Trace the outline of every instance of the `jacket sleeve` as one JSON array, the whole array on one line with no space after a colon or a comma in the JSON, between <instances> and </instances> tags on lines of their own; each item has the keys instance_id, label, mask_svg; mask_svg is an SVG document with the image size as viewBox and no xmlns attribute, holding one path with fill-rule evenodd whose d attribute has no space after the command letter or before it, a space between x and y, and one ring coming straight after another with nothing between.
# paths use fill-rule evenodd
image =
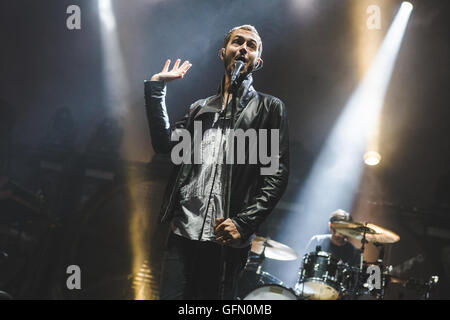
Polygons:
<instances>
[{"instance_id":1,"label":"jacket sleeve","mask_svg":"<svg viewBox=\"0 0 450 320\"><path fill-rule=\"evenodd\" d=\"M189 115L187 113L180 121L176 122L174 126L171 127L165 103L166 85L164 81L151 81L147 80L144 82L145 104L147 118L149 125L151 139L154 150L157 153L169 153L176 142L171 141L171 137L173 130L186 127L186 123Z\"/></svg>"},{"instance_id":2,"label":"jacket sleeve","mask_svg":"<svg viewBox=\"0 0 450 320\"><path fill-rule=\"evenodd\" d=\"M271 105L269 125L269 129L279 129L279 152L278 156L279 162L279 167L275 174L269 175L260 175L260 189L253 197L247 206L232 219L238 230L241 235L242 240L245 241L252 235L271 212L285 191L288 182L289 170L289 137L286 111L284 103L278 99L274 99Z\"/></svg>"}]
</instances>

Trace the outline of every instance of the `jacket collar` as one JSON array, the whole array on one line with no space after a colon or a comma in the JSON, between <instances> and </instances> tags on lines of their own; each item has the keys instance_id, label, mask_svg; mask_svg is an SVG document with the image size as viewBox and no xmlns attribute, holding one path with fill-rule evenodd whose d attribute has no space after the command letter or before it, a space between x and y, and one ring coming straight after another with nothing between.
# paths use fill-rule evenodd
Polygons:
<instances>
[{"instance_id":1,"label":"jacket collar","mask_svg":"<svg viewBox=\"0 0 450 320\"><path fill-rule=\"evenodd\" d=\"M240 104L241 105L237 107L245 108L248 102L253 96L255 92L255 90L252 85L253 81L253 78L250 72L243 80L242 80L239 87L237 91L237 95L239 98ZM223 88L225 80L225 76L224 76L218 88L217 93L218 96L221 97L223 96Z\"/></svg>"},{"instance_id":2,"label":"jacket collar","mask_svg":"<svg viewBox=\"0 0 450 320\"><path fill-rule=\"evenodd\" d=\"M250 100L256 93L256 92L252 85L253 81L252 75L248 74L243 80L240 85L237 91L237 94L239 98L239 104L236 111L236 115L237 117L245 107ZM221 82L218 87L217 94L209 99L203 107L197 113L194 117L195 119L202 114L209 112L219 112L222 107L222 95L225 78L223 77ZM227 111L227 116L231 115Z\"/></svg>"}]
</instances>

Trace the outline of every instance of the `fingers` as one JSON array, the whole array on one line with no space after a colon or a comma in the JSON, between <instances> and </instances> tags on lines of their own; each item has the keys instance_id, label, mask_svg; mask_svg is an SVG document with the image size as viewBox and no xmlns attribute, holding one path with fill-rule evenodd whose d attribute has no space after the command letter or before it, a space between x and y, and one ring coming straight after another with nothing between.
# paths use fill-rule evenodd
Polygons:
<instances>
[{"instance_id":1,"label":"fingers","mask_svg":"<svg viewBox=\"0 0 450 320\"><path fill-rule=\"evenodd\" d=\"M189 61L185 61L181 66L180 69L185 72L188 70L189 70L189 69L192 65Z\"/></svg>"},{"instance_id":2,"label":"fingers","mask_svg":"<svg viewBox=\"0 0 450 320\"><path fill-rule=\"evenodd\" d=\"M158 74L160 79L161 79L168 82L179 78L183 78L186 73L192 65L189 61L185 60L181 66L180 65L181 59L178 58L175 62L173 67L172 67L170 71L169 70L170 65L171 61L170 59L167 59L165 63L162 71Z\"/></svg>"},{"instance_id":3,"label":"fingers","mask_svg":"<svg viewBox=\"0 0 450 320\"><path fill-rule=\"evenodd\" d=\"M215 230L216 234L219 234L226 231L225 228L229 225L225 222L222 222L217 225L216 226Z\"/></svg>"},{"instance_id":4,"label":"fingers","mask_svg":"<svg viewBox=\"0 0 450 320\"><path fill-rule=\"evenodd\" d=\"M177 71L178 69L178 67L180 63L181 59L177 59L171 71Z\"/></svg>"},{"instance_id":5,"label":"fingers","mask_svg":"<svg viewBox=\"0 0 450 320\"><path fill-rule=\"evenodd\" d=\"M179 70L181 73L181 77L185 77L184 76L189 69L192 65L189 61L185 61L181 66L179 69Z\"/></svg>"},{"instance_id":6,"label":"fingers","mask_svg":"<svg viewBox=\"0 0 450 320\"><path fill-rule=\"evenodd\" d=\"M215 235L216 233L216 237L222 237L226 239L233 238L235 237L235 233L233 229L229 226L225 224L221 224L216 230Z\"/></svg>"},{"instance_id":7,"label":"fingers","mask_svg":"<svg viewBox=\"0 0 450 320\"><path fill-rule=\"evenodd\" d=\"M168 69L171 61L170 59L167 59L163 68L162 72L167 72Z\"/></svg>"},{"instance_id":8,"label":"fingers","mask_svg":"<svg viewBox=\"0 0 450 320\"><path fill-rule=\"evenodd\" d=\"M215 222L215 227L219 226L225 219L223 218L217 218Z\"/></svg>"},{"instance_id":9,"label":"fingers","mask_svg":"<svg viewBox=\"0 0 450 320\"><path fill-rule=\"evenodd\" d=\"M219 237L218 239L217 237L217 241L222 245L226 245L231 244L233 240L232 238L230 239L224 239L223 237Z\"/></svg>"},{"instance_id":10,"label":"fingers","mask_svg":"<svg viewBox=\"0 0 450 320\"><path fill-rule=\"evenodd\" d=\"M218 218L216 219L215 232L217 236L221 236L225 234L230 234L230 235L235 231L235 227L234 224L231 219Z\"/></svg>"}]
</instances>

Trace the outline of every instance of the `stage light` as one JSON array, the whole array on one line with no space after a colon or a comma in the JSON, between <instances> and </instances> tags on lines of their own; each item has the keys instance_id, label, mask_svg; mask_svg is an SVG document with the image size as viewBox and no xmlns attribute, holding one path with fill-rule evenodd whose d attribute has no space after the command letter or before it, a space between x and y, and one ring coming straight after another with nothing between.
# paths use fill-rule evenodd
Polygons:
<instances>
[{"instance_id":1,"label":"stage light","mask_svg":"<svg viewBox=\"0 0 450 320\"><path fill-rule=\"evenodd\" d=\"M370 166L374 166L380 163L381 157L381 156L378 152L374 151L369 151L364 154L364 163Z\"/></svg>"},{"instance_id":2,"label":"stage light","mask_svg":"<svg viewBox=\"0 0 450 320\"><path fill-rule=\"evenodd\" d=\"M407 10L412 11L413 7L412 3L405 1L404 3L403 1L401 7Z\"/></svg>"}]
</instances>

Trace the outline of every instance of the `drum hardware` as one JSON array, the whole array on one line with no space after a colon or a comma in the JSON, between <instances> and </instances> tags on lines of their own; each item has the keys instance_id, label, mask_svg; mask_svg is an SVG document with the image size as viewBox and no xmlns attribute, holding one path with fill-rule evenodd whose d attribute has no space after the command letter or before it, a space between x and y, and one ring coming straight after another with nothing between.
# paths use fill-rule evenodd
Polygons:
<instances>
[{"instance_id":1,"label":"drum hardware","mask_svg":"<svg viewBox=\"0 0 450 320\"><path fill-rule=\"evenodd\" d=\"M334 300L341 299L364 300L379 300L385 298L385 289L391 284L399 284L407 288L414 289L425 299L429 299L432 291L437 285L439 277L434 275L426 282L422 282L412 279L405 280L391 274L393 266L383 265L385 245L398 242L401 238L391 231L370 223L350 222L343 222L339 221L331 224L339 233L361 241L361 247L359 251L360 260L358 266L351 266L317 246L315 251L305 254L302 261L302 266L299 273L297 282L294 289L287 288L279 279L262 270L262 264L266 258L284 261L297 259L297 255L294 250L285 245L270 239L257 236L252 243L252 247L240 280L241 287L236 299L253 300ZM373 262L367 262L363 260L367 243L371 243L380 249L377 260ZM368 271L373 265L379 269L379 287L370 285L369 278L373 274Z\"/></svg>"},{"instance_id":2,"label":"drum hardware","mask_svg":"<svg viewBox=\"0 0 450 320\"><path fill-rule=\"evenodd\" d=\"M389 265L385 267L379 260L375 263L364 262L364 276L368 266L374 265L378 265L381 271L381 284L380 289L368 290L367 277L362 279L358 285L356 299L367 299L368 296L378 300L381 300L385 298L385 290L392 284L396 284L408 289L415 291L422 299L426 300L430 299L431 293L436 287L439 281L439 277L434 275L430 277L428 281L418 280L414 278L403 279L391 274L393 267Z\"/></svg>"},{"instance_id":3,"label":"drum hardware","mask_svg":"<svg viewBox=\"0 0 450 320\"><path fill-rule=\"evenodd\" d=\"M422 300L429 300L434 289L436 289L437 285L439 281L439 276L435 275L431 276L427 281L419 280L411 277L407 279L402 279L395 276L388 275L389 280L388 283L398 284L405 288L412 290L419 294Z\"/></svg>"},{"instance_id":4,"label":"drum hardware","mask_svg":"<svg viewBox=\"0 0 450 320\"><path fill-rule=\"evenodd\" d=\"M264 257L271 259L283 261L287 261L296 260L298 257L297 253L291 248L288 246L276 241L269 238L262 237L257 235L252 242L251 251L252 252L259 255L264 254Z\"/></svg>"},{"instance_id":5,"label":"drum hardware","mask_svg":"<svg viewBox=\"0 0 450 320\"><path fill-rule=\"evenodd\" d=\"M263 249L260 255L255 255L253 261L254 261L256 262L256 266L254 262L253 262L255 269L255 273L258 275L260 275L262 271L262 265L264 261L265 257L265 253L266 247L267 242L264 242ZM251 259L250 255L249 258Z\"/></svg>"},{"instance_id":6,"label":"drum hardware","mask_svg":"<svg viewBox=\"0 0 450 320\"><path fill-rule=\"evenodd\" d=\"M303 298L314 300L335 300L339 298L346 289L341 285L347 280L344 278L348 277L348 270L345 264L337 258L327 252L321 251L321 247L317 246L315 251L307 254L304 256L302 266L295 289L296 294Z\"/></svg>"},{"instance_id":7,"label":"drum hardware","mask_svg":"<svg viewBox=\"0 0 450 320\"><path fill-rule=\"evenodd\" d=\"M432 276L431 276L429 280L425 284L425 291L423 295L423 299L425 300L429 300L430 298L431 292L436 288L439 281L439 277L436 275Z\"/></svg>"},{"instance_id":8,"label":"drum hardware","mask_svg":"<svg viewBox=\"0 0 450 320\"><path fill-rule=\"evenodd\" d=\"M358 268L354 271L353 276L359 280L354 282L352 296L349 298L356 300L380 300L384 299L385 289L389 283L389 266L385 267L380 260L375 261L377 262L368 262L364 261L362 271ZM375 266L379 271L378 276L379 274L379 287L369 284L369 278L373 274L367 271L372 267Z\"/></svg>"},{"instance_id":9,"label":"drum hardware","mask_svg":"<svg viewBox=\"0 0 450 320\"><path fill-rule=\"evenodd\" d=\"M361 247L359 250L359 265L355 267L341 261L337 258L326 252L321 251L319 245L314 252L309 253L304 256L302 265L298 280L295 289L296 293L302 297L307 297L314 300L356 299L363 298L384 299L384 290L392 279L389 275L390 267L383 267L384 251L384 245L394 243L399 241L400 237L392 231L385 229L374 224L351 221L336 221L329 225L338 232L346 236L357 239L361 241ZM381 248L377 261L374 263L368 263L364 261L364 254L366 246L369 242ZM380 287L375 288L370 285L368 281L370 276L367 272L371 266L376 266L379 270L380 280L379 278Z\"/></svg>"},{"instance_id":10,"label":"drum hardware","mask_svg":"<svg viewBox=\"0 0 450 320\"><path fill-rule=\"evenodd\" d=\"M362 231L360 254L360 264L356 274L356 280L354 284L352 295L352 300L361 297L373 297L378 300L384 299L384 290L387 284L387 278L383 267L384 249L383 243L378 242L380 241L384 241L384 243L392 243L399 240L399 236L392 232L372 224L365 222L362 227L364 228L352 229ZM371 242L377 247L381 247L378 258L376 263L364 263L364 255L366 244L370 242L366 237L370 237ZM380 288L371 288L367 281L369 278L367 271L370 266L378 266L380 278L379 280L380 284ZM358 234L356 238L360 237Z\"/></svg>"},{"instance_id":11,"label":"drum hardware","mask_svg":"<svg viewBox=\"0 0 450 320\"><path fill-rule=\"evenodd\" d=\"M346 236L360 240L361 240L365 234L365 240L371 243L388 244L395 243L399 241L400 237L395 233L387 229L381 227L374 224L368 223L362 223L353 221L351 222L341 221L337 221L330 224L332 228L336 229L336 231Z\"/></svg>"},{"instance_id":12,"label":"drum hardware","mask_svg":"<svg viewBox=\"0 0 450 320\"><path fill-rule=\"evenodd\" d=\"M353 221L350 222L346 221L337 221L330 224L330 226L340 233L346 236L360 240L361 240L360 259L359 269L356 270L355 281L352 287L352 298L355 299L362 291L367 289L368 285L365 281L363 283L361 280L366 278L363 274L369 264L368 263L365 267L363 257L364 257L365 247L368 242L372 243L376 246L381 248L379 256L376 265L382 270L383 270L384 244L390 244L398 242L400 238L397 234L389 230L373 224L365 222L364 223ZM380 299L384 299L384 289L387 284L387 277L383 271L379 274L381 274L381 288L378 294Z\"/></svg>"},{"instance_id":13,"label":"drum hardware","mask_svg":"<svg viewBox=\"0 0 450 320\"><path fill-rule=\"evenodd\" d=\"M367 223L363 226L364 227L359 229L363 234L361 240L361 248L359 249L360 253L360 260L359 269L356 274L356 278L351 295L352 295L352 299L355 299L358 293L358 289L360 288L360 278L363 272L365 244L369 242L366 239L366 233L371 233L375 231L371 230L373 229L367 228Z\"/></svg>"},{"instance_id":14,"label":"drum hardware","mask_svg":"<svg viewBox=\"0 0 450 320\"><path fill-rule=\"evenodd\" d=\"M282 281L269 273L262 270L262 266L266 257L270 259L285 261L294 260L298 257L296 252L288 246L276 241L260 236L256 236L252 242L251 250L248 256L246 264L239 276L235 295L236 299L253 300L297 300L297 297L291 289L285 287Z\"/></svg>"}]
</instances>

